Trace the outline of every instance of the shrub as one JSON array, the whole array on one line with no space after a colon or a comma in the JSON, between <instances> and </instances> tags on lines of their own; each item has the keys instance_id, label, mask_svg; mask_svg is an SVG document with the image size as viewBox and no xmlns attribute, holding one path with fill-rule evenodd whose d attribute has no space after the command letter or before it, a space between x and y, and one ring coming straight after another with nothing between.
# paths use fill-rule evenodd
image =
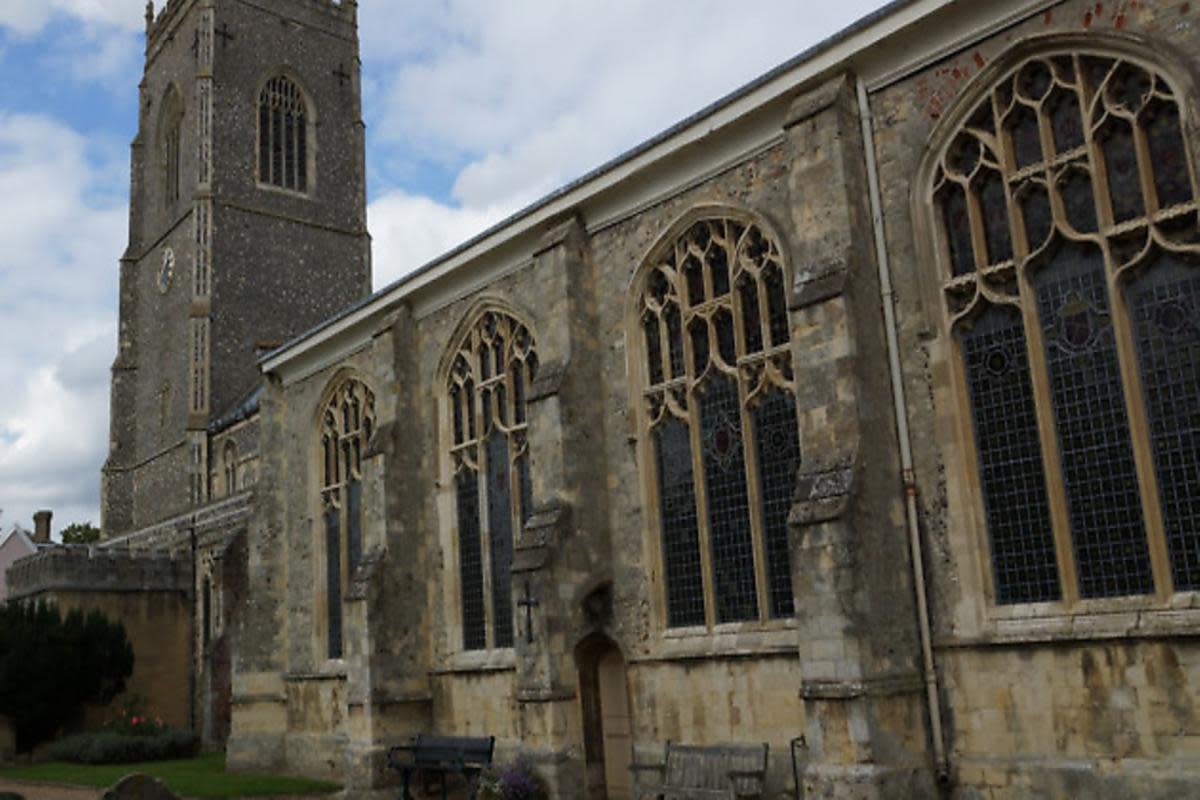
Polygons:
<instances>
[{"instance_id":1,"label":"shrub","mask_svg":"<svg viewBox=\"0 0 1200 800\"><path fill-rule=\"evenodd\" d=\"M85 614L76 608L63 617L55 607L40 603L33 604L10 602L0 606L0 714L9 717L15 730L17 751L24 752L52 737L61 726L78 715L85 703L107 703L122 691L133 667L133 653L122 624L108 621L98 610Z\"/></svg>"},{"instance_id":2,"label":"shrub","mask_svg":"<svg viewBox=\"0 0 1200 800\"><path fill-rule=\"evenodd\" d=\"M132 736L154 736L170 730L160 718L151 716L144 708L144 699L135 695L127 701L116 719L110 721L103 726L105 731Z\"/></svg>"},{"instance_id":3,"label":"shrub","mask_svg":"<svg viewBox=\"0 0 1200 800\"><path fill-rule=\"evenodd\" d=\"M479 800L548 800L548 789L544 780L526 759L520 758L512 765L488 769L481 775L478 791Z\"/></svg>"},{"instance_id":4,"label":"shrub","mask_svg":"<svg viewBox=\"0 0 1200 800\"><path fill-rule=\"evenodd\" d=\"M158 733L150 735L117 733L110 731L79 734L63 738L49 746L47 754L52 760L89 764L119 764L185 758L195 756L199 748L199 739L191 732L173 729L166 729Z\"/></svg>"}]
</instances>

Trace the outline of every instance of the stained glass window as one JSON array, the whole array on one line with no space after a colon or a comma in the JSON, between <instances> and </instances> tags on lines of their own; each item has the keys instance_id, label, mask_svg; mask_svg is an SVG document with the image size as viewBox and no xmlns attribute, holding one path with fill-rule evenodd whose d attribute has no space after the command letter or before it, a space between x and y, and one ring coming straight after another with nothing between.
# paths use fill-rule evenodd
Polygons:
<instances>
[{"instance_id":1,"label":"stained glass window","mask_svg":"<svg viewBox=\"0 0 1200 800\"><path fill-rule=\"evenodd\" d=\"M1177 590L1200 590L1200 492L1195 488L1200 485L1200 270L1171 254L1163 254L1155 265L1129 285L1128 294L1141 375L1173 579Z\"/></svg>"},{"instance_id":2,"label":"stained glass window","mask_svg":"<svg viewBox=\"0 0 1200 800\"><path fill-rule=\"evenodd\" d=\"M309 131L307 103L299 87L287 77L278 76L268 81L262 89L258 101L258 179L260 183L306 193L308 187L308 140Z\"/></svg>"},{"instance_id":3,"label":"stained glass window","mask_svg":"<svg viewBox=\"0 0 1200 800\"><path fill-rule=\"evenodd\" d=\"M990 532L995 591L999 603L1059 600L1060 589L1050 516L1040 452L1034 398L1029 375L1025 339L1020 316L1014 308L991 307L963 336L968 387L975 415L975 433L984 493L984 504Z\"/></svg>"},{"instance_id":4,"label":"stained glass window","mask_svg":"<svg viewBox=\"0 0 1200 800\"><path fill-rule=\"evenodd\" d=\"M363 495L362 491L363 461L375 423L374 394L361 382L351 379L342 383L333 394L322 415L321 452L323 547L325 566L326 653L329 658L340 658L343 654L343 595L352 575L362 560Z\"/></svg>"},{"instance_id":5,"label":"stained glass window","mask_svg":"<svg viewBox=\"0 0 1200 800\"><path fill-rule=\"evenodd\" d=\"M662 557L667 627L679 627L753 621L793 615L794 608L787 542L787 516L791 507L800 452L793 383L784 272L777 244L757 225L726 218L700 220L655 259L638 298L646 382L644 396Z\"/></svg>"},{"instance_id":6,"label":"stained glass window","mask_svg":"<svg viewBox=\"0 0 1200 800\"><path fill-rule=\"evenodd\" d=\"M1186 144L1179 99L1165 75L1123 58L1050 51L1013 68L952 135L934 175L933 199L939 210L947 308L962 358L996 602L1002 604L1150 595L1200 588L1200 342L1195 321L1200 311L1200 235L1192 160ZM1016 213L1003 210L991 175L998 175ZM1147 431L1152 457L1139 456L1139 431ZM1152 553L1164 551L1171 571L1156 570ZM996 264L1008 235L1013 264Z\"/></svg>"},{"instance_id":7,"label":"stained glass window","mask_svg":"<svg viewBox=\"0 0 1200 800\"><path fill-rule=\"evenodd\" d=\"M538 364L533 339L527 327L509 314L491 309L481 314L461 342L451 363L447 396L453 436L450 454L454 472L462 646L465 651L513 647L513 608L511 572L515 533L532 511L532 486L527 439L527 388L535 377Z\"/></svg>"},{"instance_id":8,"label":"stained glass window","mask_svg":"<svg viewBox=\"0 0 1200 800\"><path fill-rule=\"evenodd\" d=\"M767 559L768 596L771 617L785 617L793 615L794 606L788 550L788 534L787 519L791 508L800 456L799 440L797 435L795 397L791 391L774 386L753 409L752 416L762 498L763 544Z\"/></svg>"}]
</instances>

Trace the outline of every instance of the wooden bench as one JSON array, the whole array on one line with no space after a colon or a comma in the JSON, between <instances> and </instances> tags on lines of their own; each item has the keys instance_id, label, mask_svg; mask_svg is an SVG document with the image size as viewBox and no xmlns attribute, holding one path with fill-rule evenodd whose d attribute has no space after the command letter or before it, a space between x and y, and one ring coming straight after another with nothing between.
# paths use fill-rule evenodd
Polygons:
<instances>
[{"instance_id":1,"label":"wooden bench","mask_svg":"<svg viewBox=\"0 0 1200 800\"><path fill-rule=\"evenodd\" d=\"M495 737L460 737L417 734L410 744L390 748L388 755L388 767L399 770L402 776L402 787L401 800L414 800L410 790L410 782L416 771L427 775L440 774L442 800L447 798L447 775L452 773L462 775L469 788L469 798L475 799L479 774L492 763Z\"/></svg>"},{"instance_id":2,"label":"wooden bench","mask_svg":"<svg viewBox=\"0 0 1200 800\"><path fill-rule=\"evenodd\" d=\"M769 745L729 744L706 746L680 745L667 741L664 762L655 764L631 764L635 784L634 799L639 800L647 796L668 800L737 800L741 798L759 798L763 796ZM653 773L656 777L652 779L641 778L645 773Z\"/></svg>"}]
</instances>

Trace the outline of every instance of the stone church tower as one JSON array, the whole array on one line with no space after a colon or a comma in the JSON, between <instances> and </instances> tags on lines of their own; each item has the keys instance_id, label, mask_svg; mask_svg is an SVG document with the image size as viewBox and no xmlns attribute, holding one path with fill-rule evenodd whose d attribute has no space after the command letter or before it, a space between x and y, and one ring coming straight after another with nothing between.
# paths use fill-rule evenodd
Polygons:
<instances>
[{"instance_id":1,"label":"stone church tower","mask_svg":"<svg viewBox=\"0 0 1200 800\"><path fill-rule=\"evenodd\" d=\"M365 215L364 129L361 114L356 2L352 0L266 0L252 4L233 0L169 0L159 12L147 4L145 70L140 86L139 128L132 145L129 245L121 261L119 350L112 370L110 454L103 472L103 525L106 536L144 527L206 502L209 497L208 429L244 404L258 382L257 358L370 293L370 257Z\"/></svg>"}]
</instances>

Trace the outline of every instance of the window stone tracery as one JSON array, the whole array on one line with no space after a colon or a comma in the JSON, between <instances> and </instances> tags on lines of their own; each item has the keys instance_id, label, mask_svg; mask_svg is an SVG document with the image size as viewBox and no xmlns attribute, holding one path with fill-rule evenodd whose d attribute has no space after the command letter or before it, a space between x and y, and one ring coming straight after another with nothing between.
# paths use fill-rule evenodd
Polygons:
<instances>
[{"instance_id":1,"label":"window stone tracery","mask_svg":"<svg viewBox=\"0 0 1200 800\"><path fill-rule=\"evenodd\" d=\"M262 184L291 190L303 193L308 191L309 112L305 97L297 84L285 76L276 76L268 81L261 90L258 100L258 181Z\"/></svg>"},{"instance_id":2,"label":"window stone tracery","mask_svg":"<svg viewBox=\"0 0 1200 800\"><path fill-rule=\"evenodd\" d=\"M343 654L343 630L342 599L351 576L362 558L363 496L363 462L370 438L375 428L375 399L373 394L360 380L348 379L341 384L328 402L322 415L320 438L321 511L324 554L326 610L327 623L325 632L328 658L340 658Z\"/></svg>"},{"instance_id":3,"label":"window stone tracery","mask_svg":"<svg viewBox=\"0 0 1200 800\"><path fill-rule=\"evenodd\" d=\"M538 366L534 341L528 327L512 316L499 310L486 310L468 332L451 362L448 389L458 560L458 575L463 651L512 647L513 639L511 568L515 530L528 518L533 504L527 433L526 398Z\"/></svg>"},{"instance_id":4,"label":"window stone tracery","mask_svg":"<svg viewBox=\"0 0 1200 800\"><path fill-rule=\"evenodd\" d=\"M653 492L656 498L668 628L789 617L794 610L787 546L787 520L800 453L787 314L784 270L777 244L757 225L726 217L697 221L661 254L645 277L637 301L646 384L641 398L651 454Z\"/></svg>"},{"instance_id":5,"label":"window stone tracery","mask_svg":"<svg viewBox=\"0 0 1200 800\"><path fill-rule=\"evenodd\" d=\"M1123 56L1054 51L1025 60L992 87L951 140L936 170L933 187L943 260L943 299L958 348L988 537L994 599L1000 605L1158 594L1200 587L1200 431L1194 417L1200 402L1200 332L1195 323L1200 306L1200 233L1195 177L1176 92L1161 72Z\"/></svg>"}]
</instances>

